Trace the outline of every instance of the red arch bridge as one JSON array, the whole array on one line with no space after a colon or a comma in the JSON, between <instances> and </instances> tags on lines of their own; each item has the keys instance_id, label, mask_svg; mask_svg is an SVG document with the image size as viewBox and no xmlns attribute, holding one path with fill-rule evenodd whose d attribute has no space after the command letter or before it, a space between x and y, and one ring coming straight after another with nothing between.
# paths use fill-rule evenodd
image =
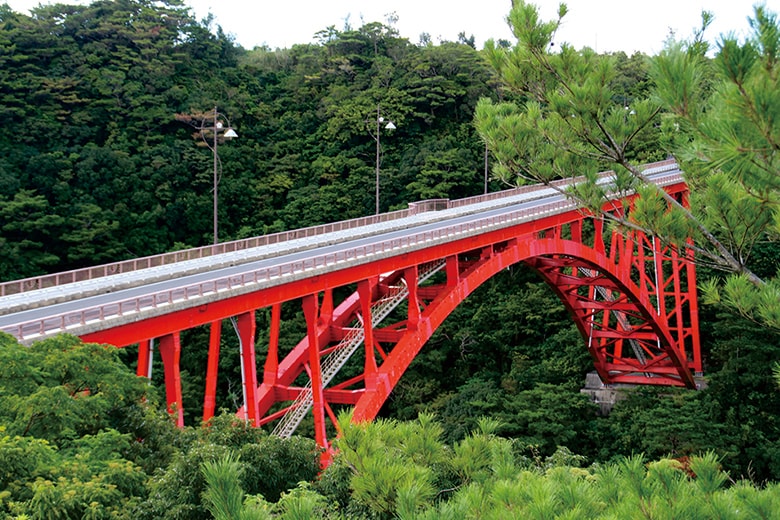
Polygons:
<instances>
[{"instance_id":1,"label":"red arch bridge","mask_svg":"<svg viewBox=\"0 0 780 520\"><path fill-rule=\"evenodd\" d=\"M179 357L200 345L181 345L180 332L200 325L210 326L203 419L213 416L223 322L232 324L239 338L245 404L237 413L255 425L270 425L278 435L290 436L307 413L312 413L316 440L324 449L335 430L334 405L354 405L354 421L373 420L416 355L449 314L481 284L510 265L523 262L538 272L569 310L603 382L695 387L694 374L701 371L695 271L690 252L667 247L655 238L634 231L629 235L606 231L603 218L589 215L552 187L532 186L455 201L424 201L397 212L13 282L0 284L0 329L27 343L65 331L91 342L139 346L138 374L148 375L154 349L163 361L167 402L178 424L183 424ZM674 160L644 166L645 175L685 205L688 190ZM302 305L306 326L293 350L282 353L279 347L282 305ZM271 316L269 337L256 338L255 312L262 309ZM629 211L634 195L622 195L606 205L617 212ZM349 361L350 377L340 373ZM609 184L611 174L607 171L600 179ZM333 291L350 295L338 300Z\"/></svg>"}]
</instances>

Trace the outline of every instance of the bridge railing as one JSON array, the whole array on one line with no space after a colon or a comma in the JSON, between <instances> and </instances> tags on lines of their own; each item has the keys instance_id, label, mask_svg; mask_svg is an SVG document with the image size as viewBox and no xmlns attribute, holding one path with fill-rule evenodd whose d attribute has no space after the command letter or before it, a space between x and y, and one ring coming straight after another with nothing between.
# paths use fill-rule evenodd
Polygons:
<instances>
[{"instance_id":1,"label":"bridge railing","mask_svg":"<svg viewBox=\"0 0 780 520\"><path fill-rule=\"evenodd\" d=\"M422 212L448 208L449 202L445 199L441 199L433 206L427 201L418 202L406 209L287 231L238 240L111 263L101 265L0 283L0 297L25 292L92 280L104 277L219 255L335 232L401 219ZM494 199L511 196L519 192L515 190L506 190L506 192L498 192ZM539 186L533 186L523 192L543 189ZM441 200L445 201L442 208Z\"/></svg>"},{"instance_id":2,"label":"bridge railing","mask_svg":"<svg viewBox=\"0 0 780 520\"><path fill-rule=\"evenodd\" d=\"M0 283L0 297L41 289L91 280L99 278L223 254L235 252L303 238L401 219L421 212L461 207L515 196L521 194L543 189L544 185L528 185L512 189L455 200L439 199L410 203L410 208L396 211L266 235L133 259L73 270ZM671 159L655 163L648 164L643 167L646 171L650 169L676 168L676 161ZM564 186L585 177L553 181L553 185ZM613 172L602 172L601 176L609 175Z\"/></svg>"},{"instance_id":3,"label":"bridge railing","mask_svg":"<svg viewBox=\"0 0 780 520\"><path fill-rule=\"evenodd\" d=\"M0 283L0 297L13 294L91 280L108 276L125 273L228 253L344 230L403 218L409 215L410 210L406 209L343 221L265 235L244 239L155 255L73 270Z\"/></svg>"},{"instance_id":4,"label":"bridge railing","mask_svg":"<svg viewBox=\"0 0 780 520\"><path fill-rule=\"evenodd\" d=\"M2 329L22 340L63 332L107 319L183 302L217 292L237 290L247 286L284 278L290 279L307 271L329 267L349 261L411 247L451 236L461 235L490 227L496 228L546 215L566 212L576 208L576 204L568 199L512 212L424 232L335 252L264 268L241 274L233 275L92 307L10 326ZM670 184L682 181L682 176L677 173L664 178L658 185Z\"/></svg>"}]
</instances>

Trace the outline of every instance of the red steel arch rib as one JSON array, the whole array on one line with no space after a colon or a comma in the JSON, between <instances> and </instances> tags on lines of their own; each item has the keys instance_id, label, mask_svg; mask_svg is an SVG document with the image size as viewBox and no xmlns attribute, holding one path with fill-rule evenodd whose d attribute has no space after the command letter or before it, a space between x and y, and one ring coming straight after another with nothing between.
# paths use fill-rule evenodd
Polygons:
<instances>
[{"instance_id":1,"label":"red steel arch rib","mask_svg":"<svg viewBox=\"0 0 780 520\"><path fill-rule=\"evenodd\" d=\"M614 269L603 267L605 258L580 243L558 239L516 239L483 251L479 261L459 271L457 283L428 289L438 293L421 313L416 326L405 329L394 347L377 371L376 380L382 383L366 387L356 404L354 415L356 421L373 419L406 369L425 343L451 312L476 288L507 266L523 261L534 267L555 290L569 309L579 329L588 340L590 352L603 381L608 383L627 382L695 387L690 368L684 353L679 351L670 331L657 319L649 301L642 302L635 284ZM622 344L629 339L640 340L647 356L647 362L643 365ZM621 295L609 301L594 299L592 289L598 285ZM627 329L607 317L611 313L627 314L634 323Z\"/></svg>"},{"instance_id":2,"label":"red steel arch rib","mask_svg":"<svg viewBox=\"0 0 780 520\"><path fill-rule=\"evenodd\" d=\"M585 340L600 377L606 383L628 383L695 387L693 373L701 371L693 263L639 233L629 239L614 233L609 247L604 246L602 221L595 221L590 245L583 241L582 224L586 217L578 214L574 220L442 257L447 278L430 285L421 285L419 273L430 268L430 263L409 266L386 275L361 281L358 290L333 310L331 291L325 291L320 312L316 311L318 296L310 296L307 321L317 325L280 364L266 361L266 378L258 391L260 425L269 424L294 412L299 403L289 403L305 391L294 383L304 373L319 381L321 391L309 401L314 413L315 435L319 444L327 449L326 417L335 425L334 405L354 405L353 421L373 420L421 348L452 311L489 278L507 267L522 261L537 271L564 303ZM318 362L330 354L335 346L357 322L364 324L366 340L362 358L362 371L333 384L323 384ZM390 324L369 325L371 309L401 282L409 289L406 312ZM284 401L288 406L270 411Z\"/></svg>"},{"instance_id":3,"label":"red steel arch rib","mask_svg":"<svg viewBox=\"0 0 780 520\"><path fill-rule=\"evenodd\" d=\"M452 311L491 276L520 261L534 268L568 308L604 383L633 383L695 387L693 374L702 371L698 329L695 269L687 251L680 252L642 234L606 233L602 222L575 209L458 239L307 278L293 279L286 284L246 293L82 336L85 341L109 342L119 346L140 342L138 374L148 374L152 338L158 338L165 370L166 397L178 424L183 423L179 358L187 349L181 345L179 331L211 323L204 409L204 420L214 413L222 319L231 319L239 337L245 401L239 415L256 425L277 426L296 414L312 411L316 441L328 449L328 436L334 434L336 406L354 406L354 421L372 420L421 348ZM301 340L289 353L280 353L281 306L300 301L307 324ZM263 308L271 308L270 336L257 351L266 353L263 367L257 366L255 312ZM687 188L681 183L665 188L683 201ZM333 301L346 288L353 292L341 301Z\"/></svg>"}]
</instances>

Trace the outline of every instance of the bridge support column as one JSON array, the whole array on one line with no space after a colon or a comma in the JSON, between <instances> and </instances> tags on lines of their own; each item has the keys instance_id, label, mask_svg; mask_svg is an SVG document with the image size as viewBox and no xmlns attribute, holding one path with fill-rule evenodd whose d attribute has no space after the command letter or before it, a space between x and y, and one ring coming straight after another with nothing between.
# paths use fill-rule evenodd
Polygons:
<instances>
[{"instance_id":1,"label":"bridge support column","mask_svg":"<svg viewBox=\"0 0 780 520\"><path fill-rule=\"evenodd\" d=\"M699 332L698 307L698 302L696 289L697 285L697 281L693 249L689 247L684 254L685 271L687 278L687 288L686 301L689 306L690 324L689 328L690 334L692 361L692 366L696 373L700 374L703 370ZM690 209L690 192L687 189L679 194L680 198L680 202L685 208ZM689 239L689 244L692 245L693 241Z\"/></svg>"},{"instance_id":2,"label":"bridge support column","mask_svg":"<svg viewBox=\"0 0 780 520\"><path fill-rule=\"evenodd\" d=\"M241 363L243 379L245 403L244 402L245 418L251 425L256 425L259 417L258 402L256 396L258 384L257 383L257 376L255 346L255 333L256 329L255 310L238 315L236 327L241 346Z\"/></svg>"},{"instance_id":3,"label":"bridge support column","mask_svg":"<svg viewBox=\"0 0 780 520\"><path fill-rule=\"evenodd\" d=\"M603 217L601 218L593 218L594 230L594 238L593 247L596 252L603 254L605 254L606 249L604 241L603 229L604 227L604 221Z\"/></svg>"},{"instance_id":4,"label":"bridge support column","mask_svg":"<svg viewBox=\"0 0 780 520\"><path fill-rule=\"evenodd\" d=\"M365 352L364 373L365 389L374 389L376 385L376 377L377 367L375 351L373 319L371 307L374 292L378 279L374 278L373 279L363 280L358 283L358 292L361 305L361 309L364 331L364 347Z\"/></svg>"},{"instance_id":5,"label":"bridge support column","mask_svg":"<svg viewBox=\"0 0 780 520\"><path fill-rule=\"evenodd\" d=\"M159 350L164 367L166 399L169 413L173 415L175 423L179 427L184 427L180 368L180 357L181 351L180 334L178 331L161 337L159 343Z\"/></svg>"},{"instance_id":6,"label":"bridge support column","mask_svg":"<svg viewBox=\"0 0 780 520\"><path fill-rule=\"evenodd\" d=\"M271 317L268 352L264 366L264 376L263 380L264 384L272 386L276 384L278 373L279 362L278 355L278 350L281 315L281 303L275 303L271 309Z\"/></svg>"},{"instance_id":7,"label":"bridge support column","mask_svg":"<svg viewBox=\"0 0 780 520\"><path fill-rule=\"evenodd\" d=\"M582 221L578 220L570 224L570 228L571 240L578 242L582 242Z\"/></svg>"},{"instance_id":8,"label":"bridge support column","mask_svg":"<svg viewBox=\"0 0 780 520\"><path fill-rule=\"evenodd\" d=\"M698 302L696 290L697 285L695 264L693 260L693 251L689 250L687 254L686 270L688 287L687 296L687 302L689 306L689 310L690 322L689 326L690 338L692 344L691 349L693 370L700 375L703 369L699 331L698 308Z\"/></svg>"},{"instance_id":9,"label":"bridge support column","mask_svg":"<svg viewBox=\"0 0 780 520\"><path fill-rule=\"evenodd\" d=\"M307 325L307 334L309 346L309 365L312 393L312 410L314 421L315 442L327 452L329 447L327 442L325 416L325 404L323 392L318 329L319 311L318 293L303 297L302 305Z\"/></svg>"},{"instance_id":10,"label":"bridge support column","mask_svg":"<svg viewBox=\"0 0 780 520\"><path fill-rule=\"evenodd\" d=\"M457 285L460 279L460 275L459 260L457 255L453 255L446 258L446 287L452 287Z\"/></svg>"},{"instance_id":11,"label":"bridge support column","mask_svg":"<svg viewBox=\"0 0 780 520\"><path fill-rule=\"evenodd\" d=\"M207 366L206 385L204 400L203 419L204 422L209 420L213 417L216 403L216 388L217 384L221 334L222 324L220 320L211 323Z\"/></svg>"},{"instance_id":12,"label":"bridge support column","mask_svg":"<svg viewBox=\"0 0 780 520\"><path fill-rule=\"evenodd\" d=\"M150 369L152 361L151 354L152 350L151 345L151 340L144 340L139 343L138 361L137 366L136 375L140 377L144 377L151 378Z\"/></svg>"},{"instance_id":13,"label":"bridge support column","mask_svg":"<svg viewBox=\"0 0 780 520\"><path fill-rule=\"evenodd\" d=\"M417 265L407 268L404 272L404 279L406 282L409 293L407 300L408 300L407 323L407 330L416 330L420 319L420 306L418 293L419 275L419 269Z\"/></svg>"},{"instance_id":14,"label":"bridge support column","mask_svg":"<svg viewBox=\"0 0 780 520\"><path fill-rule=\"evenodd\" d=\"M659 316L667 317L667 299L663 297L662 292L666 290L666 285L664 272L662 264L662 260L664 256L664 252L659 240L654 235L651 239L654 265L655 271L655 277L654 284L656 292L656 309ZM677 281L679 280L680 268L676 259L676 252L669 251L671 256L670 260L673 267L671 274L672 279L674 280L673 291L676 297L675 304L680 301L680 286Z\"/></svg>"}]
</instances>

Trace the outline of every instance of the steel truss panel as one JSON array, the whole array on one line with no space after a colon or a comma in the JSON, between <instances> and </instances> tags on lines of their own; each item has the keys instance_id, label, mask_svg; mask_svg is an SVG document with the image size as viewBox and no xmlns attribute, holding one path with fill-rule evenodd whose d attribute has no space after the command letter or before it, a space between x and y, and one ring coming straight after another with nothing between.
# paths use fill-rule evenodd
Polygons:
<instances>
[{"instance_id":1,"label":"steel truss panel","mask_svg":"<svg viewBox=\"0 0 780 520\"><path fill-rule=\"evenodd\" d=\"M245 404L237 413L255 426L275 424L296 408L301 392L309 392L316 441L327 451L332 435L338 432L335 406L354 406L353 421L373 420L416 355L452 311L483 283L507 267L522 262L533 268L560 298L580 332L603 382L695 387L693 374L701 370L694 264L689 250L679 251L641 233L606 233L603 221L578 211L572 211L342 269L152 318L83 336L84 341L104 342L122 346L139 343L139 376L149 372L153 338L157 338L165 369L166 392L169 408L181 425L180 331L203 325L211 325L203 419L209 420L214 412L222 320L236 318L235 327L240 340ZM306 323L297 345L288 353L279 352L282 305L302 305ZM324 360L356 331L361 331L363 343L334 377ZM254 312L270 307L270 334L258 350L265 355L262 371L258 370ZM401 289L405 291L404 305L388 313L380 323L372 318L381 304ZM671 190L685 202L685 185L674 185ZM432 265L442 265L441 272L423 282ZM350 294L336 302L334 294Z\"/></svg>"}]
</instances>

